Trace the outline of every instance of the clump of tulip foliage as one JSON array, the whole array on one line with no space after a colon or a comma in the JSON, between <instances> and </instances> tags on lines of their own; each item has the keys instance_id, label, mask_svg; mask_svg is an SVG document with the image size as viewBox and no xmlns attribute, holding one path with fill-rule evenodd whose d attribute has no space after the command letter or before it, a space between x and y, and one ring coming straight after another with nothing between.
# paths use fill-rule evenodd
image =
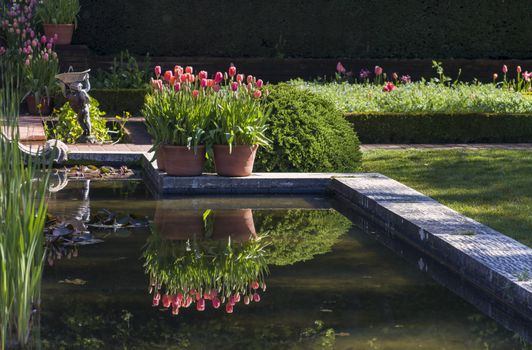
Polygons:
<instances>
[{"instance_id":1,"label":"clump of tulip foliage","mask_svg":"<svg viewBox=\"0 0 532 350\"><path fill-rule=\"evenodd\" d=\"M196 73L191 65L184 68L178 65L174 69L163 72L160 66L154 67L155 79L151 78L152 91L146 97L143 112L149 132L154 140L153 150L157 150L163 144L192 147L200 144L251 145L269 145L266 137L268 112L265 102L268 92L263 81L253 76L239 73L234 65L230 66L227 72L217 72L212 76L203 70Z\"/></svg>"},{"instance_id":2,"label":"clump of tulip foliage","mask_svg":"<svg viewBox=\"0 0 532 350\"><path fill-rule=\"evenodd\" d=\"M515 70L516 74L514 79L508 78L509 69L507 65L503 65L501 70L502 72L502 81L499 80L499 74L495 73L493 75L493 81L496 86L501 87L508 90L519 92L532 92L532 73L527 70L523 71L522 67L518 65Z\"/></svg>"},{"instance_id":3,"label":"clump of tulip foliage","mask_svg":"<svg viewBox=\"0 0 532 350\"><path fill-rule=\"evenodd\" d=\"M154 231L143 254L145 270L150 279L150 292L153 296L152 305L157 306L161 305L176 315L184 308L188 308L194 304L197 311L205 311L208 300L214 309L218 309L224 303L226 313L232 313L235 306L241 302L246 305L260 301L259 289L266 291L265 276L268 272L266 260L266 244L260 237L243 242L207 239L194 239L183 241L165 241Z\"/></svg>"}]
</instances>

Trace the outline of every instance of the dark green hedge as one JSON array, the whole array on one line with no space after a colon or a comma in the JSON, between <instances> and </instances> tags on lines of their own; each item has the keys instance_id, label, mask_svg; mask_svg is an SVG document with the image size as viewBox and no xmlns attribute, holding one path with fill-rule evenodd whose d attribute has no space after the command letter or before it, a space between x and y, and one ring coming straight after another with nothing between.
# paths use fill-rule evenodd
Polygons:
<instances>
[{"instance_id":1,"label":"dark green hedge","mask_svg":"<svg viewBox=\"0 0 532 350\"><path fill-rule=\"evenodd\" d=\"M331 57L380 58L385 57L460 58L497 57L532 58L532 27L530 23L532 1L514 0L468 0L452 1L430 0L376 0L372 1L352 0L236 0L226 1L198 0L137 0L133 1L99 0L81 0L81 10L78 29L75 34L75 42L86 44L101 53L116 53L125 48L136 54L150 53L156 56L194 56Z\"/></svg>"},{"instance_id":2,"label":"dark green hedge","mask_svg":"<svg viewBox=\"0 0 532 350\"><path fill-rule=\"evenodd\" d=\"M268 122L269 126L268 137L271 141L271 149L260 148L255 164L255 171L273 171L288 172L292 171L305 172L353 172L360 166L361 154L359 147L359 140L349 124L331 102L313 93L285 84L281 84L268 87L270 93L268 100L268 104L272 111Z\"/></svg>"},{"instance_id":3,"label":"dark green hedge","mask_svg":"<svg viewBox=\"0 0 532 350\"><path fill-rule=\"evenodd\" d=\"M486 142L491 143L502 142L532 142L532 115L514 114L457 114L453 115L445 114L386 114L354 113L345 115L346 119L351 122L362 143L471 143Z\"/></svg>"},{"instance_id":4,"label":"dark green hedge","mask_svg":"<svg viewBox=\"0 0 532 350\"><path fill-rule=\"evenodd\" d=\"M113 114L121 115L125 111L129 112L134 116L138 116L143 105L146 93L146 89L122 89L118 90L110 89L93 89L88 93L94 98L99 101L101 109L107 112L108 115Z\"/></svg>"}]
</instances>

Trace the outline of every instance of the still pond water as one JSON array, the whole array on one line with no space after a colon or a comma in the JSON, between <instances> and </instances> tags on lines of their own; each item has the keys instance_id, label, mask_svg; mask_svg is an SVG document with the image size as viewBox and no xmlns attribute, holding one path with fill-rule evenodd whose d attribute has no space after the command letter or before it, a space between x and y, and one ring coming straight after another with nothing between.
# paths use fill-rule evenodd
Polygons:
<instances>
[{"instance_id":1,"label":"still pond water","mask_svg":"<svg viewBox=\"0 0 532 350\"><path fill-rule=\"evenodd\" d=\"M57 255L49 257L43 280L42 310L39 315L38 344L47 349L297 349L530 349L523 338L504 328L424 272L426 261L407 260L403 248L391 250L331 207L336 206L332 199L308 197L254 197L236 198L192 197L155 200L140 182L72 182L64 190L52 195L49 211L61 220L71 221L75 226L96 216L118 214L117 220L124 224L126 214L136 218L130 221L142 227L122 229L89 228L95 238L104 242L75 248L63 248L61 260ZM142 226L143 218L148 218L151 227Z\"/></svg>"}]
</instances>

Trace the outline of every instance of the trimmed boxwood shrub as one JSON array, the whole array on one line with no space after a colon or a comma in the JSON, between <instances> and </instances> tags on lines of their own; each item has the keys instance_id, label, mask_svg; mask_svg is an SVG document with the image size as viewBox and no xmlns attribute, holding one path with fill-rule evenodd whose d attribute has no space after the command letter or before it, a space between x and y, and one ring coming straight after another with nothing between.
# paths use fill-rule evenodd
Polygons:
<instances>
[{"instance_id":1,"label":"trimmed boxwood shrub","mask_svg":"<svg viewBox=\"0 0 532 350\"><path fill-rule=\"evenodd\" d=\"M344 116L350 122L363 143L466 143L485 142L532 142L532 114L477 114L473 113L461 114L411 114L389 113L351 113Z\"/></svg>"},{"instance_id":2,"label":"trimmed boxwood shrub","mask_svg":"<svg viewBox=\"0 0 532 350\"><path fill-rule=\"evenodd\" d=\"M293 171L308 172L353 172L360 166L361 156L358 138L350 125L332 103L312 93L284 84L279 85L269 87L270 92L268 103L272 111L269 122L269 129L268 136L272 142L270 149L262 148L258 153L255 167L255 171L272 171L289 172Z\"/></svg>"},{"instance_id":3,"label":"trimmed boxwood shrub","mask_svg":"<svg viewBox=\"0 0 532 350\"><path fill-rule=\"evenodd\" d=\"M146 89L93 89L88 93L99 101L100 101L101 108L110 113L121 115L125 110L135 116L140 114L140 111L144 103L144 99L146 94Z\"/></svg>"}]
</instances>

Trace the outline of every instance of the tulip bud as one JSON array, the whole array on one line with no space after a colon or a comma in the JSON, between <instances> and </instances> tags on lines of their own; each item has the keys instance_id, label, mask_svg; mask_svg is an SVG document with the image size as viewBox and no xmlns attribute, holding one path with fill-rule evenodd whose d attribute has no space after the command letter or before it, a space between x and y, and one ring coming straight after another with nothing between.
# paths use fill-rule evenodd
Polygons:
<instances>
[{"instance_id":1,"label":"tulip bud","mask_svg":"<svg viewBox=\"0 0 532 350\"><path fill-rule=\"evenodd\" d=\"M250 301L250 297L247 295L244 296L244 301L243 301L245 305L249 305Z\"/></svg>"},{"instance_id":2,"label":"tulip bud","mask_svg":"<svg viewBox=\"0 0 532 350\"><path fill-rule=\"evenodd\" d=\"M522 71L521 66L517 66L517 69L516 70L519 75Z\"/></svg>"},{"instance_id":3,"label":"tulip bud","mask_svg":"<svg viewBox=\"0 0 532 350\"><path fill-rule=\"evenodd\" d=\"M343 74L347 71L346 70L342 63L340 62L338 62L336 68L337 72L341 74Z\"/></svg>"},{"instance_id":4,"label":"tulip bud","mask_svg":"<svg viewBox=\"0 0 532 350\"><path fill-rule=\"evenodd\" d=\"M505 75L508 71L508 69L507 65L503 65L502 67L502 71Z\"/></svg>"},{"instance_id":5,"label":"tulip bud","mask_svg":"<svg viewBox=\"0 0 532 350\"><path fill-rule=\"evenodd\" d=\"M155 74L157 78L161 75L162 70L161 66L156 66L154 69Z\"/></svg>"},{"instance_id":6,"label":"tulip bud","mask_svg":"<svg viewBox=\"0 0 532 350\"><path fill-rule=\"evenodd\" d=\"M493 75L493 81L496 81L498 79L498 75L499 74L495 73Z\"/></svg>"},{"instance_id":7,"label":"tulip bud","mask_svg":"<svg viewBox=\"0 0 532 350\"><path fill-rule=\"evenodd\" d=\"M392 75L392 77L394 80L398 80L398 75L395 71Z\"/></svg>"},{"instance_id":8,"label":"tulip bud","mask_svg":"<svg viewBox=\"0 0 532 350\"><path fill-rule=\"evenodd\" d=\"M259 284L258 281L253 281L251 284L251 288L255 290L259 288Z\"/></svg>"}]
</instances>

